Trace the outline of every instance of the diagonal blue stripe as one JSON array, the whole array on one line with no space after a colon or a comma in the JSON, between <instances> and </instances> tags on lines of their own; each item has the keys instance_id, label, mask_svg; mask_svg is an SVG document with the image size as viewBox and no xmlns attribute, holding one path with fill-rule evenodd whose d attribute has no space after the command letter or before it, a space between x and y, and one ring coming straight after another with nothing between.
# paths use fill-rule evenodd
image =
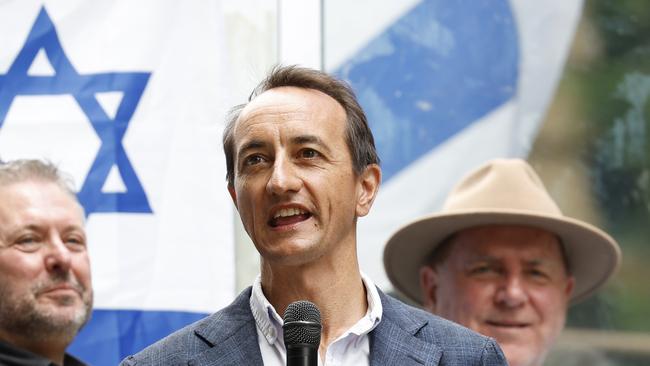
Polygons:
<instances>
[{"instance_id":1,"label":"diagonal blue stripe","mask_svg":"<svg viewBox=\"0 0 650 366\"><path fill-rule=\"evenodd\" d=\"M371 40L339 68L336 73L352 85L368 118L382 162L383 181L388 181L401 170L515 96L519 75L520 52L517 25L508 0L423 0Z\"/></svg>"}]
</instances>

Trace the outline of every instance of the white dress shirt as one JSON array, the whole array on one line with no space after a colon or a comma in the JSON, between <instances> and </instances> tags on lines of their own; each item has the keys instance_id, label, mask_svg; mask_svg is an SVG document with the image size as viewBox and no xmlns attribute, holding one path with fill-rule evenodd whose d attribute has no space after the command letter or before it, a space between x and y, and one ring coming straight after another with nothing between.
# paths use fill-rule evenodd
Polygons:
<instances>
[{"instance_id":1,"label":"white dress shirt","mask_svg":"<svg viewBox=\"0 0 650 366\"><path fill-rule=\"evenodd\" d=\"M382 306L377 289L373 283L365 274L361 273L362 280L366 290L368 306L366 314L355 324L329 345L326 353L325 360L321 359L319 354L319 366L339 366L347 365L362 366L369 365L369 353L370 347L368 334L380 323L382 315ZM282 328L283 320L266 298L261 287L261 278L259 274L252 286L252 293L250 299L250 307L257 326L258 342L264 366L286 366L286 350L284 345Z\"/></svg>"}]
</instances>

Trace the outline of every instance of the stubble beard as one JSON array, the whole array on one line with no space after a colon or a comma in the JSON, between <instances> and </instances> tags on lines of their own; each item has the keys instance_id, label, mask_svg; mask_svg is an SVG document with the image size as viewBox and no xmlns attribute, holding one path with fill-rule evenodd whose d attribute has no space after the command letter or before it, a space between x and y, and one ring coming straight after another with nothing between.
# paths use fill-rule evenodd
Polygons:
<instances>
[{"instance_id":1,"label":"stubble beard","mask_svg":"<svg viewBox=\"0 0 650 366\"><path fill-rule=\"evenodd\" d=\"M74 305L78 301L77 297L68 295L53 299L47 304L39 303L37 296L42 288L46 288L54 283L66 282L59 279L40 282L34 285L26 295L21 296L12 292L6 284L0 282L0 329L25 339L36 341L56 340L58 342L70 343L89 319L91 314L93 297L92 290L84 289L79 284L74 285L81 290L81 305Z\"/></svg>"}]
</instances>

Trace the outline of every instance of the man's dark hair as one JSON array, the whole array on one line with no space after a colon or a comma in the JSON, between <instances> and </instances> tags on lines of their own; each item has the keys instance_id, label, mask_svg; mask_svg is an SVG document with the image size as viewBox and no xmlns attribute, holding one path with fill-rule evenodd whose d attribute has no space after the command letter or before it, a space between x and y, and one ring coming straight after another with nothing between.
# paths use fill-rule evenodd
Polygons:
<instances>
[{"instance_id":1,"label":"man's dark hair","mask_svg":"<svg viewBox=\"0 0 650 366\"><path fill-rule=\"evenodd\" d=\"M348 84L321 71L295 66L276 66L261 83L257 85L249 97L248 102L268 90L280 87L289 86L317 90L333 98L343 107L347 118L346 141L351 153L354 171L359 175L369 164L379 164L380 160L377 154L372 133L368 125L366 117L351 88ZM234 127L243 109L248 103L244 103L231 109L226 119L226 125L223 135L223 146L226 160L227 170L226 178L229 186L234 186Z\"/></svg>"}]
</instances>

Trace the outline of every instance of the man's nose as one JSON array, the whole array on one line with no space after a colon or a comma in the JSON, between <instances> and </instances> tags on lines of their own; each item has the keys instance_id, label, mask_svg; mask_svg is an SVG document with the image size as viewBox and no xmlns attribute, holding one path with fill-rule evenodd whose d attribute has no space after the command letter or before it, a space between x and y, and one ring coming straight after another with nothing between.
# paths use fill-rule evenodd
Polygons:
<instances>
[{"instance_id":1,"label":"man's nose","mask_svg":"<svg viewBox=\"0 0 650 366\"><path fill-rule=\"evenodd\" d=\"M289 159L281 156L276 158L272 167L271 175L267 184L267 190L270 194L277 195L281 195L290 192L298 192L302 186L302 181L297 174L297 169Z\"/></svg>"},{"instance_id":2,"label":"man's nose","mask_svg":"<svg viewBox=\"0 0 650 366\"><path fill-rule=\"evenodd\" d=\"M69 271L71 264L71 252L61 237L57 234L52 234L50 237L45 257L45 265L48 272L55 272L66 273Z\"/></svg>"},{"instance_id":3,"label":"man's nose","mask_svg":"<svg viewBox=\"0 0 650 366\"><path fill-rule=\"evenodd\" d=\"M499 285L498 289L495 295L495 302L499 305L510 308L515 308L524 304L527 300L527 294L525 285L519 275L507 275Z\"/></svg>"}]
</instances>

